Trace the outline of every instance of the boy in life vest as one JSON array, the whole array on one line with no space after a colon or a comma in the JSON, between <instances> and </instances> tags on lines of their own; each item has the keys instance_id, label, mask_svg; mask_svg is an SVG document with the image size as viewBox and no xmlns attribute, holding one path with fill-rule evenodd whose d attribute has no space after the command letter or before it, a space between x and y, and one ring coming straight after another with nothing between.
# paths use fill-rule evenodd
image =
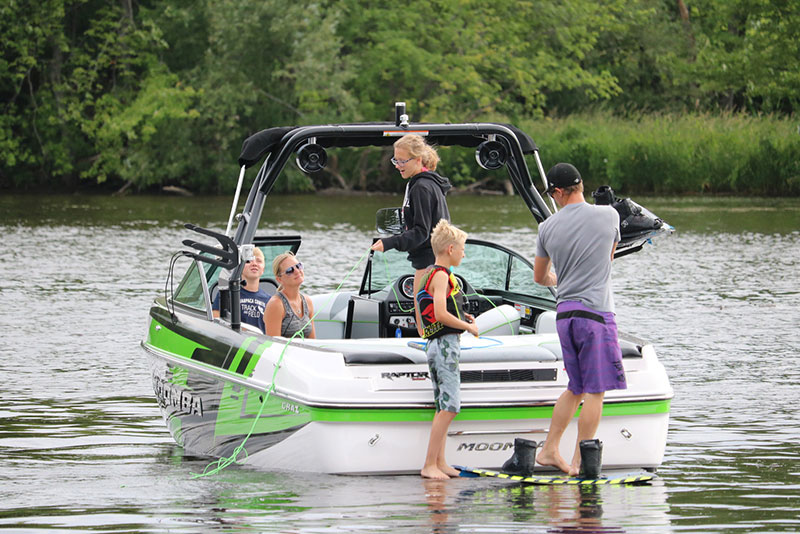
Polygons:
<instances>
[{"instance_id":1,"label":"boy in life vest","mask_svg":"<svg viewBox=\"0 0 800 534\"><path fill-rule=\"evenodd\" d=\"M467 234L442 218L432 231L431 243L436 263L424 274L416 297L423 328L423 337L428 340L426 350L431 379L433 386L436 413L433 420L425 463L421 471L422 478L448 479L452 476L458 476L459 472L445 461L445 443L447 431L452 421L460 410L460 334L466 330L477 337L478 331L472 316L464 312L467 300L450 269L460 264L463 257Z\"/></svg>"}]
</instances>

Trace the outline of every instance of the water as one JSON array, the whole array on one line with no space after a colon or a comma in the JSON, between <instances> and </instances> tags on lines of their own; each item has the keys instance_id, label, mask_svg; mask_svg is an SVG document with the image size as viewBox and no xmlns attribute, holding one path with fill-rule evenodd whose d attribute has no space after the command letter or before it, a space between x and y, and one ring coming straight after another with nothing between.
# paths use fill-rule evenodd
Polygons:
<instances>
[{"instance_id":1,"label":"water","mask_svg":"<svg viewBox=\"0 0 800 534\"><path fill-rule=\"evenodd\" d=\"M658 482L645 487L524 487L493 479L459 479L437 483L414 477L347 477L259 471L236 465L212 477L193 479L209 462L185 454L167 434L154 399L145 357L139 346L150 301L162 291L169 257L189 235L180 225L187 221L223 230L230 205L225 198L137 198L0 196L0 228L4 237L0 266L0 459L0 529L29 532L454 532L792 532L800 530L800 421L795 408L800 395L799 339L800 200L700 200L652 199L642 202L678 228L677 234L613 265L619 328L653 341L676 389L666 455ZM270 223L281 232L301 232L309 291L330 290L362 256L372 237L372 215L378 207L398 204L399 197L275 197L268 206ZM513 198L451 197L452 218L474 236L494 239L532 257L535 234L521 200Z\"/></svg>"}]
</instances>

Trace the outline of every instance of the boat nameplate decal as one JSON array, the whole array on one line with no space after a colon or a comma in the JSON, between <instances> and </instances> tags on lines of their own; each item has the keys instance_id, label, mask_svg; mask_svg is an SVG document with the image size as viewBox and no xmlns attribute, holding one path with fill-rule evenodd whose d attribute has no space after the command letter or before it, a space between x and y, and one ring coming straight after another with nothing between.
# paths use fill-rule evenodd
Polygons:
<instances>
[{"instance_id":1,"label":"boat nameplate decal","mask_svg":"<svg viewBox=\"0 0 800 534\"><path fill-rule=\"evenodd\" d=\"M282 409L288 412L289 412L300 415L300 410L298 406L289 402L284 402L281 403L281 405Z\"/></svg>"},{"instance_id":2,"label":"boat nameplate decal","mask_svg":"<svg viewBox=\"0 0 800 534\"><path fill-rule=\"evenodd\" d=\"M385 372L381 374L381 378L391 380L393 381L396 378L405 378L410 379L415 381L424 380L430 380L429 372L425 371L417 371L415 372Z\"/></svg>"},{"instance_id":3,"label":"boat nameplate decal","mask_svg":"<svg viewBox=\"0 0 800 534\"><path fill-rule=\"evenodd\" d=\"M192 394L184 388L158 376L153 376L153 387L157 400L162 408L175 407L188 414L203 416L203 404L201 395Z\"/></svg>"},{"instance_id":4,"label":"boat nameplate decal","mask_svg":"<svg viewBox=\"0 0 800 534\"><path fill-rule=\"evenodd\" d=\"M457 451L475 452L490 451L503 451L513 449L513 442L509 441L503 442L477 442L463 443L459 444Z\"/></svg>"}]
</instances>

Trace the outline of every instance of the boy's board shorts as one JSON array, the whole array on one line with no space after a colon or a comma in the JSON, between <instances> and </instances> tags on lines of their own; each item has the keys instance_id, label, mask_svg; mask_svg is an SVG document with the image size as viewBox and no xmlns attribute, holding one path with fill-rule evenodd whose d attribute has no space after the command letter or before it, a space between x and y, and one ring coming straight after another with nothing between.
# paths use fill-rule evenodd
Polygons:
<instances>
[{"instance_id":1,"label":"boy's board shorts","mask_svg":"<svg viewBox=\"0 0 800 534\"><path fill-rule=\"evenodd\" d=\"M460 334L446 334L427 341L426 351L434 395L434 402L436 411L447 411L455 413L460 412L460 372L459 368L460 350Z\"/></svg>"},{"instance_id":2,"label":"boy's board shorts","mask_svg":"<svg viewBox=\"0 0 800 534\"><path fill-rule=\"evenodd\" d=\"M568 388L573 394L592 393L600 393L611 390L627 388L616 324L613 313L596 311L575 300L558 303L556 324L562 351L564 364L569 378Z\"/></svg>"}]
</instances>

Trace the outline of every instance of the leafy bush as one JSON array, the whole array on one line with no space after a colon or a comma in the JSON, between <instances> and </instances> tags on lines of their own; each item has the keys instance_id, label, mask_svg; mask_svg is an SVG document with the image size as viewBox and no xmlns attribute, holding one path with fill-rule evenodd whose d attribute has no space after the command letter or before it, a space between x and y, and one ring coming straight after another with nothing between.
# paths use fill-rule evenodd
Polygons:
<instances>
[{"instance_id":1,"label":"leafy bush","mask_svg":"<svg viewBox=\"0 0 800 534\"><path fill-rule=\"evenodd\" d=\"M621 194L644 193L664 194L685 193L728 193L776 195L800 195L800 139L796 123L789 119L772 116L751 116L727 114L720 116L704 114L666 115L654 114L622 119L606 113L597 112L554 120L524 123L520 126L532 135L541 149L545 169L560 161L569 161L578 167L584 177L587 191L606 183Z\"/></svg>"}]
</instances>

